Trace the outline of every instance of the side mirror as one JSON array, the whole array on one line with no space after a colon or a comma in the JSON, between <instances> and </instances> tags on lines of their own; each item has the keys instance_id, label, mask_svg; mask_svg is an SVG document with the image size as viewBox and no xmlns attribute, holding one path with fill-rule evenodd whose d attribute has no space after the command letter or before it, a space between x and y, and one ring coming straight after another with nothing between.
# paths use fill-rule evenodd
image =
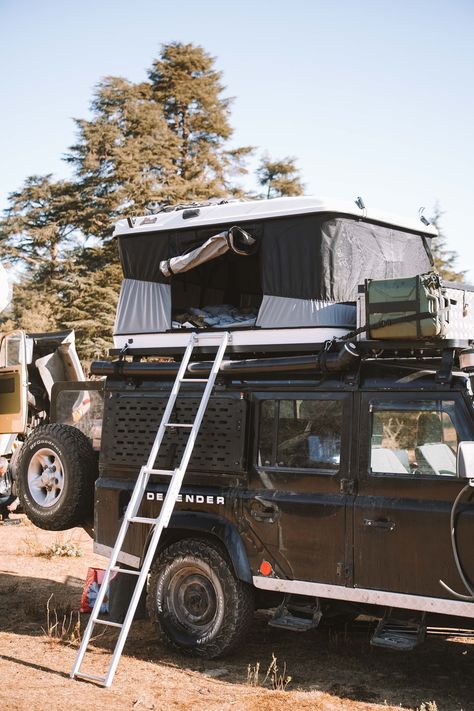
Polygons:
<instances>
[{"instance_id":1,"label":"side mirror","mask_svg":"<svg viewBox=\"0 0 474 711\"><path fill-rule=\"evenodd\" d=\"M468 479L470 485L474 487L474 441L464 441L459 443L457 455L457 467L456 465L457 476L462 479Z\"/></svg>"}]
</instances>

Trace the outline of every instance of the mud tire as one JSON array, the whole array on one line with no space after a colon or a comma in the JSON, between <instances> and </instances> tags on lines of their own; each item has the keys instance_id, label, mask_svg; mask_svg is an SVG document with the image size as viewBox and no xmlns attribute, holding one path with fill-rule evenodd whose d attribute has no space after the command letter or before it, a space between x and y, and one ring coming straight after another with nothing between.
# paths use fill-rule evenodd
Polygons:
<instances>
[{"instance_id":1,"label":"mud tire","mask_svg":"<svg viewBox=\"0 0 474 711\"><path fill-rule=\"evenodd\" d=\"M24 512L35 525L42 529L59 531L68 529L82 524L91 518L94 504L94 483L98 473L97 458L87 437L75 427L59 424L51 424L38 427L33 431L20 448L17 463L17 481L20 501ZM35 493L32 486L32 463L41 451L49 451L54 455L51 459L61 465L62 474L61 489L56 499L46 505L41 505L41 494Z\"/></svg>"},{"instance_id":2,"label":"mud tire","mask_svg":"<svg viewBox=\"0 0 474 711\"><path fill-rule=\"evenodd\" d=\"M147 598L148 614L157 627L159 634L174 648L189 655L212 659L231 653L243 640L253 619L254 609L254 598L251 586L237 579L231 563L218 544L195 539L185 539L171 545L162 551L152 567Z\"/></svg>"}]
</instances>

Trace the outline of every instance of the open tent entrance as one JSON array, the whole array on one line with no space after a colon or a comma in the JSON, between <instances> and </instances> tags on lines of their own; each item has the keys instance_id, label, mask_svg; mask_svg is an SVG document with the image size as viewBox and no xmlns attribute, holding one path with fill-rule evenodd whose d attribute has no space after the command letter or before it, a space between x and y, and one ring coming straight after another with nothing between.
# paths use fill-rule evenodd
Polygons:
<instances>
[{"instance_id":1,"label":"open tent entrance","mask_svg":"<svg viewBox=\"0 0 474 711\"><path fill-rule=\"evenodd\" d=\"M225 247L227 238L223 232L220 238L224 252L197 266L193 266L183 273L176 273L170 278L172 313L172 323L177 327L187 324L203 327L211 327L218 328L222 326L251 327L255 325L263 295L259 246L263 227L256 225L248 225L244 228L254 241L250 248L244 252L236 243ZM216 236L216 230L201 231L200 238L201 245L206 244L210 238ZM171 259L174 269L178 266Z\"/></svg>"}]
</instances>

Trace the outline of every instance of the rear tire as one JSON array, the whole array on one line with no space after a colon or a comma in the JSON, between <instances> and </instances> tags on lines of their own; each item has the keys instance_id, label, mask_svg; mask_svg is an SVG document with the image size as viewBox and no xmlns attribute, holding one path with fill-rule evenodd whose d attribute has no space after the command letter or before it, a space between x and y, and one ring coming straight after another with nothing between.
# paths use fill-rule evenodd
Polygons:
<instances>
[{"instance_id":1,"label":"rear tire","mask_svg":"<svg viewBox=\"0 0 474 711\"><path fill-rule=\"evenodd\" d=\"M25 441L19 451L17 466L17 481L22 508L30 520L39 528L58 531L68 529L81 524L90 519L94 502L94 483L98 473L96 456L88 439L83 433L71 426L56 424L37 427Z\"/></svg>"},{"instance_id":2,"label":"rear tire","mask_svg":"<svg viewBox=\"0 0 474 711\"><path fill-rule=\"evenodd\" d=\"M172 647L193 656L215 658L229 653L235 649L244 638L253 619L254 607L253 588L236 578L231 564L218 546L207 541L186 539L171 545L162 552L152 567L147 598L148 613L160 633Z\"/></svg>"}]
</instances>

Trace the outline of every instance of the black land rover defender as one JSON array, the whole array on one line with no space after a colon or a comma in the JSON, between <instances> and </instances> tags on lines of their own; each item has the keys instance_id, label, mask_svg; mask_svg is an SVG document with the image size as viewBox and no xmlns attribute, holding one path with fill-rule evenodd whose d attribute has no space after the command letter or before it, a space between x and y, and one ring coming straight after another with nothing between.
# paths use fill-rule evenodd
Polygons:
<instances>
[{"instance_id":1,"label":"black land rover defender","mask_svg":"<svg viewBox=\"0 0 474 711\"><path fill-rule=\"evenodd\" d=\"M205 385L198 381L209 373L210 342L218 331L231 333L231 342L216 381L171 520L161 535L149 578L147 594L149 614L170 643L187 652L213 657L235 648L251 622L255 607L277 608L270 624L298 631L316 626L320 619L367 612L380 619L373 643L408 650L422 640L430 615L444 616L444 624L470 626L474 618L474 508L466 477L473 474L474 415L470 371L473 367L474 295L472 288L443 286L433 273L429 243L437 230L418 221L393 218L352 205L305 197L189 206L119 222L115 231L124 273L114 334L116 360L96 363L92 371L106 380L89 383L90 405L85 414L73 409L86 385L54 384L50 425L38 427L22 447L18 466L23 506L38 525L59 529L85 522L93 507L95 551L110 556L141 467L147 460L184 351L194 331L201 338L186 375L154 468L170 471L177 467ZM139 568L150 544L150 522L139 521L130 526L118 561L125 566ZM157 519L169 479L152 474L135 518Z\"/></svg>"},{"instance_id":2,"label":"black land rover defender","mask_svg":"<svg viewBox=\"0 0 474 711\"><path fill-rule=\"evenodd\" d=\"M438 350L430 344L397 352L397 358L367 341L351 351L349 365L341 352L327 356L325 366L314 356L232 361L216 382L170 526L163 532L148 585L148 613L168 639L184 651L215 657L236 647L249 625L256 607L277 607L270 624L300 631L316 626L320 619L367 613L382 619L373 642L408 649L422 639L428 619L434 615L448 616L443 624L472 625L474 605L461 581L459 565L468 580L474 580L474 506L467 494L456 515L456 548L453 556L450 517L453 503L467 481L457 478L456 455L460 441L474 440L474 416L470 376L452 369L458 365L456 349ZM103 386L104 408L94 519L95 551L109 556L141 465L150 451L173 382L176 364L125 361L96 363L94 371L108 374ZM70 489L77 493L78 481L88 482L94 469L92 451L84 435L67 426L55 424L38 428L23 447L20 465L25 489L36 450L47 443L70 478ZM150 525L136 523L127 536L120 561L126 566L139 567L149 542ZM201 398L203 385L185 382L172 419L177 423L191 422ZM169 430L155 467L172 468L179 461L186 435L179 427ZM154 476L137 515L157 517L169 480ZM71 384L57 385L56 403L77 398ZM59 527L68 527L66 497L57 502ZM206 363L193 364L191 370L206 372Z\"/></svg>"}]
</instances>

